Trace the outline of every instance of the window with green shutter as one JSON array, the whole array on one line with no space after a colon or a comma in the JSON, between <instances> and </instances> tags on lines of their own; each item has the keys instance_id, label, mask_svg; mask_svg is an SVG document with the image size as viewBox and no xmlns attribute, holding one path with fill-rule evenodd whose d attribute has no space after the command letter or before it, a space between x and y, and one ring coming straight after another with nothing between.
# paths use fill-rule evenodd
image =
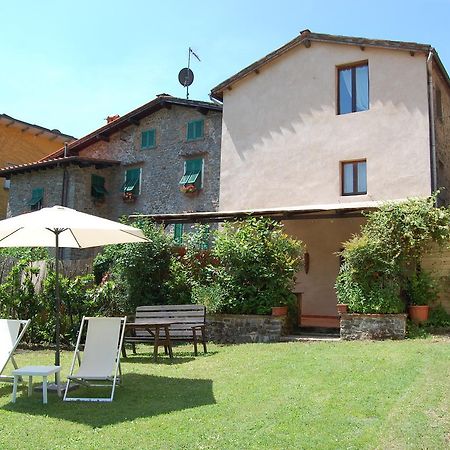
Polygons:
<instances>
[{"instance_id":1,"label":"window with green shutter","mask_svg":"<svg viewBox=\"0 0 450 450\"><path fill-rule=\"evenodd\" d=\"M203 138L204 132L204 120L194 120L196 121L192 121L187 124L187 140L194 140L198 139Z\"/></svg>"},{"instance_id":2,"label":"window with green shutter","mask_svg":"<svg viewBox=\"0 0 450 450\"><path fill-rule=\"evenodd\" d=\"M42 208L43 206L43 201L44 189L42 188L37 188L32 190L32 196L30 202L29 200L29 205L31 209L31 211L36 211Z\"/></svg>"},{"instance_id":3,"label":"window with green shutter","mask_svg":"<svg viewBox=\"0 0 450 450\"><path fill-rule=\"evenodd\" d=\"M194 185L199 190L202 186L202 179L203 163L203 159L199 159L185 160L185 166L184 173L179 183L181 185Z\"/></svg>"},{"instance_id":4,"label":"window with green shutter","mask_svg":"<svg viewBox=\"0 0 450 450\"><path fill-rule=\"evenodd\" d=\"M107 191L105 188L105 178L101 176L93 174L91 176L91 196L97 199L103 199L107 193Z\"/></svg>"},{"instance_id":5,"label":"window with green shutter","mask_svg":"<svg viewBox=\"0 0 450 450\"><path fill-rule=\"evenodd\" d=\"M125 193L130 193L134 195L139 195L140 189L141 168L135 168L126 170L125 177L125 181L122 187L122 191Z\"/></svg>"},{"instance_id":6,"label":"window with green shutter","mask_svg":"<svg viewBox=\"0 0 450 450\"><path fill-rule=\"evenodd\" d=\"M141 134L141 149L150 149L156 147L156 131L155 129L152 129L144 131Z\"/></svg>"},{"instance_id":7,"label":"window with green shutter","mask_svg":"<svg viewBox=\"0 0 450 450\"><path fill-rule=\"evenodd\" d=\"M174 227L174 241L178 244L182 244L183 240L183 234L184 228L183 224L175 224Z\"/></svg>"}]
</instances>

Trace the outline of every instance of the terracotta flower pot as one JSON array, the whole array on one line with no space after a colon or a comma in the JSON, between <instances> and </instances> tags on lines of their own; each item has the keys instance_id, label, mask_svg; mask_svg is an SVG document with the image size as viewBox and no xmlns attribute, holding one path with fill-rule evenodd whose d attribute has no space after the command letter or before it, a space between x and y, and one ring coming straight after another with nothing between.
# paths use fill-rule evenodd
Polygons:
<instances>
[{"instance_id":1,"label":"terracotta flower pot","mask_svg":"<svg viewBox=\"0 0 450 450\"><path fill-rule=\"evenodd\" d=\"M272 316L286 316L288 312L288 307L286 306L279 306L277 307L272 307Z\"/></svg>"},{"instance_id":2,"label":"terracotta flower pot","mask_svg":"<svg viewBox=\"0 0 450 450\"><path fill-rule=\"evenodd\" d=\"M412 321L416 323L420 323L424 322L429 319L428 318L429 310L429 306L427 305L412 305L408 307L408 310L409 316Z\"/></svg>"},{"instance_id":3,"label":"terracotta flower pot","mask_svg":"<svg viewBox=\"0 0 450 450\"><path fill-rule=\"evenodd\" d=\"M337 311L339 315L344 314L346 314L348 311L348 305L346 304L338 303L337 306Z\"/></svg>"}]
</instances>

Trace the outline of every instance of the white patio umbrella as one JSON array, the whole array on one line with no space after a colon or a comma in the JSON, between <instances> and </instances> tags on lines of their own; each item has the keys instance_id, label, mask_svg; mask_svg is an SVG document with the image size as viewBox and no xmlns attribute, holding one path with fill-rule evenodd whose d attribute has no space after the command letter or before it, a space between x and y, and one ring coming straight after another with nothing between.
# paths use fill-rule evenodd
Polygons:
<instances>
[{"instance_id":1,"label":"white patio umbrella","mask_svg":"<svg viewBox=\"0 0 450 450\"><path fill-rule=\"evenodd\" d=\"M148 242L141 230L130 226L60 206L55 206L24 214L0 221L0 247L55 247L55 298L56 340L55 365L60 365L60 319L59 315L60 305L59 278L59 249L63 247L68 248L86 248L111 244L125 243Z\"/></svg>"}]
</instances>

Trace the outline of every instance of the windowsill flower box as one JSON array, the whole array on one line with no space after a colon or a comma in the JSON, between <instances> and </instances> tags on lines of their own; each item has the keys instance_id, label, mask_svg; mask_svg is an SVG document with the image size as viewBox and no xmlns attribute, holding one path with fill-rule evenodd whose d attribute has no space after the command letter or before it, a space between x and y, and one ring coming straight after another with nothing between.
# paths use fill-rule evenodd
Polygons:
<instances>
[{"instance_id":1,"label":"windowsill flower box","mask_svg":"<svg viewBox=\"0 0 450 450\"><path fill-rule=\"evenodd\" d=\"M137 197L131 192L124 192L122 196L122 199L124 203L135 203Z\"/></svg>"},{"instance_id":2,"label":"windowsill flower box","mask_svg":"<svg viewBox=\"0 0 450 450\"><path fill-rule=\"evenodd\" d=\"M180 187L180 191L184 194L193 194L198 192L198 191L197 187L193 184L185 184L187 185L183 185Z\"/></svg>"}]
</instances>

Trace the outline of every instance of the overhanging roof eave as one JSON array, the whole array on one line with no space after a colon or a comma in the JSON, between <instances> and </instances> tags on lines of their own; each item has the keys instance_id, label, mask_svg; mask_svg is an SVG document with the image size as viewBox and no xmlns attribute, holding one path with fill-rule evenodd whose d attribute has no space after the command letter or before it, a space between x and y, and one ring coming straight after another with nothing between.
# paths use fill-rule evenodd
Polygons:
<instances>
[{"instance_id":1,"label":"overhanging roof eave","mask_svg":"<svg viewBox=\"0 0 450 450\"><path fill-rule=\"evenodd\" d=\"M128 216L132 219L144 218L159 223L171 224L178 223L215 223L242 219L248 217L268 217L279 220L293 220L323 218L356 217L361 216L363 211L376 209L384 202L370 201L365 202L323 205L308 205L301 207L295 207L264 209L225 211L193 212L189 212L176 214L155 214L143 215L137 214Z\"/></svg>"}]
</instances>

